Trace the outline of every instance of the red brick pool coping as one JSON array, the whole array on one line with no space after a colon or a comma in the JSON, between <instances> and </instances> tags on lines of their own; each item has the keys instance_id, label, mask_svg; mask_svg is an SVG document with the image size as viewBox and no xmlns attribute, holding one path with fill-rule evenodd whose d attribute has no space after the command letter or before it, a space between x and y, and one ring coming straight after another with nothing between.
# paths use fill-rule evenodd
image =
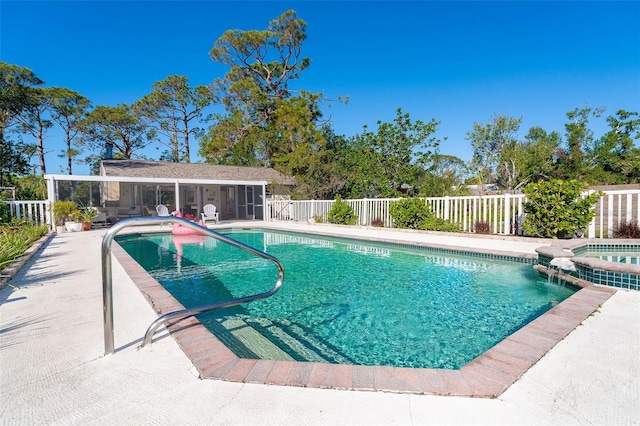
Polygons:
<instances>
[{"instance_id":1,"label":"red brick pool coping","mask_svg":"<svg viewBox=\"0 0 640 426\"><path fill-rule=\"evenodd\" d=\"M313 362L279 361L239 358L208 330L194 317L168 322L166 328L197 369L202 379L214 379L237 382L330 389L378 391L406 393L492 398L499 396L552 348L602 305L617 290L583 283L584 287L564 301L511 335L458 370L374 366L340 365ZM159 315L185 308L117 244L113 244L112 252L129 276Z\"/></svg>"}]
</instances>

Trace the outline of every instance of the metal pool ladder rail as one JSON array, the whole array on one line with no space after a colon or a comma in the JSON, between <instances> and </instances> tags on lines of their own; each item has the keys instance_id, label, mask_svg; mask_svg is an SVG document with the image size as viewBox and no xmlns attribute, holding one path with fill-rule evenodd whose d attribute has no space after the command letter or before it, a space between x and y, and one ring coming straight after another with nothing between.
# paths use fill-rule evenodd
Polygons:
<instances>
[{"instance_id":1,"label":"metal pool ladder rail","mask_svg":"<svg viewBox=\"0 0 640 426\"><path fill-rule=\"evenodd\" d=\"M278 279L273 288L266 292L254 295L238 298L198 307L171 312L164 315L155 320L146 331L142 346L151 342L154 333L159 326L172 319L189 317L206 311L233 306L269 297L278 291L284 281L284 269L280 261L273 256L182 218L162 216L164 217L137 217L125 219L114 224L106 233L102 241L102 276L105 355L114 354L113 305L111 250L112 242L116 234L123 229L130 226L159 225L166 223L179 224L199 232L204 235L229 244L275 263L278 269Z\"/></svg>"}]
</instances>

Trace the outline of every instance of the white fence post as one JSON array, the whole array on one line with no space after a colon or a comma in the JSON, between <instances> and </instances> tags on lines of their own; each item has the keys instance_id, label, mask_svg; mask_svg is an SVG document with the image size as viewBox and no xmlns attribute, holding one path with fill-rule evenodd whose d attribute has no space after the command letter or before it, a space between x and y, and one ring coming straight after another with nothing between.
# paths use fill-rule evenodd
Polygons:
<instances>
[{"instance_id":1,"label":"white fence post","mask_svg":"<svg viewBox=\"0 0 640 426\"><path fill-rule=\"evenodd\" d=\"M614 202L614 197L610 195L607 196L608 200L607 219L608 217L607 224L607 237L611 236L613 233L613 219L614 207L613 200ZM601 229L601 234L600 238L604 238L603 234Z\"/></svg>"},{"instance_id":2,"label":"white fence post","mask_svg":"<svg viewBox=\"0 0 640 426\"><path fill-rule=\"evenodd\" d=\"M450 214L450 207L449 202L450 204L450 198L449 196L445 196L444 199L444 214L443 219L448 220L449 220Z\"/></svg>"},{"instance_id":3,"label":"white fence post","mask_svg":"<svg viewBox=\"0 0 640 426\"><path fill-rule=\"evenodd\" d=\"M367 198L364 198L363 201L362 216L360 219L360 224L365 226L370 224L370 220L368 216L369 212Z\"/></svg>"},{"instance_id":4,"label":"white fence post","mask_svg":"<svg viewBox=\"0 0 640 426\"><path fill-rule=\"evenodd\" d=\"M504 194L504 229L503 233L507 235L511 234L511 214L510 195L511 194L508 193Z\"/></svg>"}]
</instances>

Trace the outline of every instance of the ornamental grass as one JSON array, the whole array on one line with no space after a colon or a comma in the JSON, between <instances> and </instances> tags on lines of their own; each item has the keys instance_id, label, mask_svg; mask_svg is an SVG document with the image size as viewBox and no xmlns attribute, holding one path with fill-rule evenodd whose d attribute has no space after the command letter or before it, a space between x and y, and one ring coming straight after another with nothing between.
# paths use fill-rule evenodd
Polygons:
<instances>
[{"instance_id":1,"label":"ornamental grass","mask_svg":"<svg viewBox=\"0 0 640 426\"><path fill-rule=\"evenodd\" d=\"M0 227L0 271L13 261L23 255L32 244L48 232L48 227L45 225L37 225L24 222L26 223L16 223Z\"/></svg>"}]
</instances>

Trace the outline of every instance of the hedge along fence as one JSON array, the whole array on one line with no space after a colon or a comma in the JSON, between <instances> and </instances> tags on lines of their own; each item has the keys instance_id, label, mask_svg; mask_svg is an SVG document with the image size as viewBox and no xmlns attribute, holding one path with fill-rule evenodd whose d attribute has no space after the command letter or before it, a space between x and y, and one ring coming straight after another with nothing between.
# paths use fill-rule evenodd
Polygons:
<instances>
[{"instance_id":1,"label":"hedge along fence","mask_svg":"<svg viewBox=\"0 0 640 426\"><path fill-rule=\"evenodd\" d=\"M523 204L526 199L524 194L503 194L500 195L441 197L425 198L425 202L430 205L437 217L459 224L464 232L475 233L475 222L489 222L492 234L521 235L521 227L524 220ZM606 238L612 236L614 229L620 221L633 221L640 222L640 189L626 189L624 190L602 191L606 194L596 204L596 214L587 229L587 236L594 238ZM334 200L267 200L267 220L288 220L304 222L319 216L325 223ZM364 199L343 200L351 206L358 217L358 225L369 226L375 220L382 220L385 227L393 227L393 220L389 212L389 205L400 198ZM591 193L587 191L583 195Z\"/></svg>"}]
</instances>

